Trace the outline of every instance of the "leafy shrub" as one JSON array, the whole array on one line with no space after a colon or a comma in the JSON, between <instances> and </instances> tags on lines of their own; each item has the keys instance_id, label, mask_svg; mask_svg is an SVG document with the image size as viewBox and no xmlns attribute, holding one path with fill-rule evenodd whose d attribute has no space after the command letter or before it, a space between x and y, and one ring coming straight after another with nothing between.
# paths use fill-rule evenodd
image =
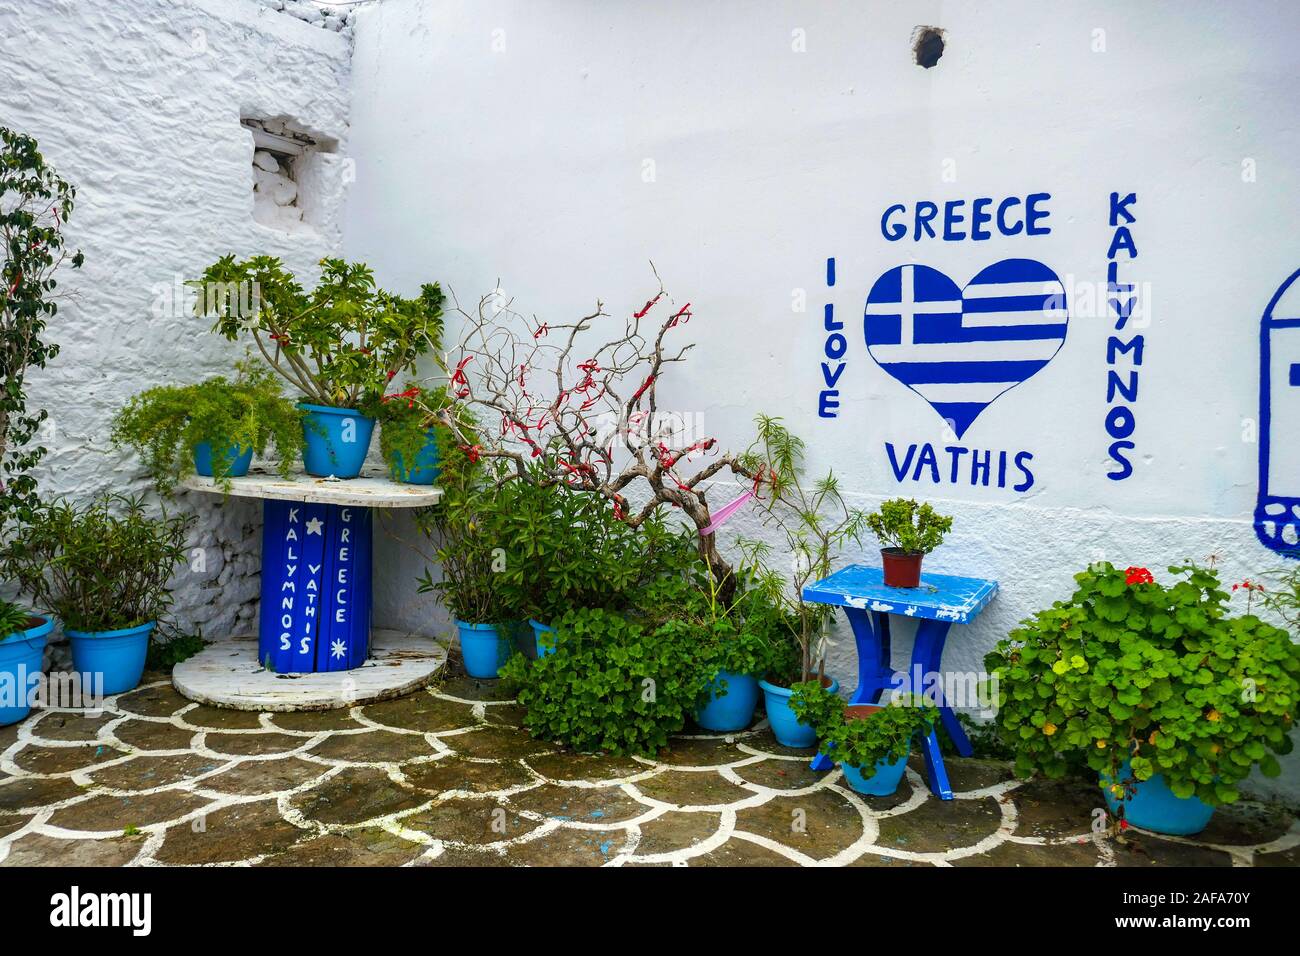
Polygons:
<instances>
[{"instance_id":1,"label":"leafy shrub","mask_svg":"<svg viewBox=\"0 0 1300 956\"><path fill-rule=\"evenodd\" d=\"M272 368L314 404L350 408L377 403L394 377L411 367L420 355L440 349L444 295L437 283L422 285L419 296L408 299L377 289L370 267L336 258L322 258L320 282L308 293L275 257L255 256L241 262L230 254L213 263L193 285L199 289L196 314L216 317L214 329L232 342L249 333Z\"/></svg>"},{"instance_id":2,"label":"leafy shrub","mask_svg":"<svg viewBox=\"0 0 1300 956\"><path fill-rule=\"evenodd\" d=\"M884 547L896 547L907 553L929 553L939 546L952 525L952 518L938 514L929 503L920 504L914 499L897 498L883 502L878 510L866 517L867 525Z\"/></svg>"},{"instance_id":3,"label":"leafy shrub","mask_svg":"<svg viewBox=\"0 0 1300 956\"><path fill-rule=\"evenodd\" d=\"M453 438L446 426L438 423L436 412L447 403L445 389L427 390L409 382L404 391L384 396L374 410L380 423L380 444L382 456L394 478L404 477L396 465L399 457L405 472L412 470L432 431L436 437L439 462L447 460L453 447Z\"/></svg>"},{"instance_id":4,"label":"leafy shrub","mask_svg":"<svg viewBox=\"0 0 1300 956\"><path fill-rule=\"evenodd\" d=\"M219 376L194 385L153 387L131 398L114 419L111 437L116 444L133 446L140 454L159 491L168 494L180 479L194 472L194 447L206 442L211 444L214 478L224 489L230 489L229 460L225 450L234 447L264 455L268 443L275 443L279 473L287 479L293 471L303 446L302 412L281 394L280 384L269 370L244 362L235 381Z\"/></svg>"},{"instance_id":5,"label":"leafy shrub","mask_svg":"<svg viewBox=\"0 0 1300 956\"><path fill-rule=\"evenodd\" d=\"M873 768L880 761L891 763L908 756L915 737L929 735L937 716L937 708L919 695L902 695L891 699L878 710L865 717L849 719L844 701L815 680L795 684L789 706L799 718L815 730L827 755L836 762L866 769Z\"/></svg>"},{"instance_id":6,"label":"leafy shrub","mask_svg":"<svg viewBox=\"0 0 1300 956\"><path fill-rule=\"evenodd\" d=\"M108 494L83 507L60 500L41 507L0 551L0 565L41 608L53 612L66 628L93 632L133 627L162 618L172 605L168 582L185 555L184 540L194 516L147 516L140 499Z\"/></svg>"},{"instance_id":7,"label":"leafy shrub","mask_svg":"<svg viewBox=\"0 0 1300 956\"><path fill-rule=\"evenodd\" d=\"M1216 571L1192 565L1168 568L1183 579L1165 587L1142 567L1121 571L1106 563L1076 574L1077 589L1069 601L1059 601L1025 621L986 657L986 667L998 680L999 708L996 720L1005 739L1016 749L1016 772L1023 777L1038 771L1055 778L1082 764L1117 781L1126 758L1138 782L1160 774L1178 797L1196 796L1213 806L1238 799L1237 785L1257 764L1266 776L1280 773L1274 753L1286 754L1292 747L1288 734L1300 695L1300 650L1282 630L1250 614L1233 618Z\"/></svg>"},{"instance_id":8,"label":"leafy shrub","mask_svg":"<svg viewBox=\"0 0 1300 956\"><path fill-rule=\"evenodd\" d=\"M502 677L517 685L519 702L527 709L523 724L534 737L561 742L583 752L601 751L652 755L668 743L669 734L679 731L703 694L707 680L697 629L683 621L670 621L652 629L619 614L601 609L579 609L568 612L553 623L557 630L556 651L532 662L517 653L501 670Z\"/></svg>"}]
</instances>

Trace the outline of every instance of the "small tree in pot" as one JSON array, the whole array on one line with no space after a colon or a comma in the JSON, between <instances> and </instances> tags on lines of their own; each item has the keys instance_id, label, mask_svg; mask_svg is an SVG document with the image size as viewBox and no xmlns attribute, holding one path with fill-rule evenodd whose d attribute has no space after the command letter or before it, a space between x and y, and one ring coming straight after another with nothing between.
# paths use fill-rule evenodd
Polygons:
<instances>
[{"instance_id":1,"label":"small tree in pot","mask_svg":"<svg viewBox=\"0 0 1300 956\"><path fill-rule=\"evenodd\" d=\"M883 502L878 511L866 517L867 525L883 546L881 553L884 570L884 582L886 586L909 588L919 586L923 556L940 545L952 525L952 518L938 514L928 503L920 504L914 499L897 498Z\"/></svg>"}]
</instances>

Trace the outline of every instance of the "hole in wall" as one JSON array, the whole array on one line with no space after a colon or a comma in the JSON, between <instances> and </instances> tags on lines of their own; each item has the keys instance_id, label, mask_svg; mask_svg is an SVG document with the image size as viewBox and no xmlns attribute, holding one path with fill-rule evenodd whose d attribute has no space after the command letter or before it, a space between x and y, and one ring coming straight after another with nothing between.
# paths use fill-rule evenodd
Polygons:
<instances>
[{"instance_id":1,"label":"hole in wall","mask_svg":"<svg viewBox=\"0 0 1300 956\"><path fill-rule=\"evenodd\" d=\"M318 182L319 160L321 154L335 152L337 141L297 126L286 117L257 118L243 117L240 123L251 133L254 149L252 166L253 182L253 219L261 225L289 233L315 233L314 224L319 221L320 205Z\"/></svg>"},{"instance_id":2,"label":"hole in wall","mask_svg":"<svg viewBox=\"0 0 1300 956\"><path fill-rule=\"evenodd\" d=\"M921 26L916 28L913 35L913 49L915 64L927 69L935 67L945 50L945 42L942 30L934 27Z\"/></svg>"}]
</instances>

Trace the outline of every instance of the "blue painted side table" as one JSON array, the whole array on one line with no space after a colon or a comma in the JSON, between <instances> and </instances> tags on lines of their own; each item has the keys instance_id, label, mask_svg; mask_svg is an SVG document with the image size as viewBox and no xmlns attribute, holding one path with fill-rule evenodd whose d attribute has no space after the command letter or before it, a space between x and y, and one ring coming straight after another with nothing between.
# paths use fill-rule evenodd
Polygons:
<instances>
[{"instance_id":1,"label":"blue painted side table","mask_svg":"<svg viewBox=\"0 0 1300 956\"><path fill-rule=\"evenodd\" d=\"M854 632L859 662L859 681L851 701L853 705L878 703L883 692L910 683L914 693L928 692L927 681L938 681L935 690L942 723L962 756L971 756L972 747L955 714L942 694L941 659L950 624L971 622L998 592L996 580L924 573L918 588L896 588L884 586L882 568L853 564L803 589L804 601L842 607ZM890 615L895 614L919 619L908 675L895 674L891 667ZM953 799L935 731L930 732L924 746L927 774L932 791L942 799ZM811 765L814 770L828 770L834 764L820 752Z\"/></svg>"},{"instance_id":2,"label":"blue painted side table","mask_svg":"<svg viewBox=\"0 0 1300 956\"><path fill-rule=\"evenodd\" d=\"M369 656L371 621L372 528L374 509L424 507L439 501L443 492L434 486L398 483L384 478L364 476L350 480L324 479L301 475L288 479L252 471L248 476L231 479L230 495L263 499L263 526L258 662L276 674L351 670L364 665ZM222 489L210 478L192 476L182 483L191 490L220 493Z\"/></svg>"}]
</instances>

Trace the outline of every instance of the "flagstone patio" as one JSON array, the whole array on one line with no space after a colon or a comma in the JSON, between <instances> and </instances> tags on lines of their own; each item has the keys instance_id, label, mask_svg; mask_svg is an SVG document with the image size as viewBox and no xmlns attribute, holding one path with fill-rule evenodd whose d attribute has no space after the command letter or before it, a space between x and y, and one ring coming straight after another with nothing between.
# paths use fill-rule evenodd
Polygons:
<instances>
[{"instance_id":1,"label":"flagstone patio","mask_svg":"<svg viewBox=\"0 0 1300 956\"><path fill-rule=\"evenodd\" d=\"M492 683L458 677L399 700L318 713L261 713L214 709L182 698L163 674L153 674L138 690L109 699L103 712L50 711L0 731L0 865L1071 865L1300 865L1300 821L1281 808L1247 804L1222 809L1198 839L1158 838L1132 829L1122 843L1092 834L1091 823L1100 792L1088 783L1017 783L1002 763L952 758L948 763L957 800L940 802L925 789L918 762L893 798L864 798L847 789L838 770L818 775L807 768L809 754L779 746L765 725L728 737L681 736L655 760L580 755L531 739L518 726L521 710Z\"/></svg>"}]
</instances>

